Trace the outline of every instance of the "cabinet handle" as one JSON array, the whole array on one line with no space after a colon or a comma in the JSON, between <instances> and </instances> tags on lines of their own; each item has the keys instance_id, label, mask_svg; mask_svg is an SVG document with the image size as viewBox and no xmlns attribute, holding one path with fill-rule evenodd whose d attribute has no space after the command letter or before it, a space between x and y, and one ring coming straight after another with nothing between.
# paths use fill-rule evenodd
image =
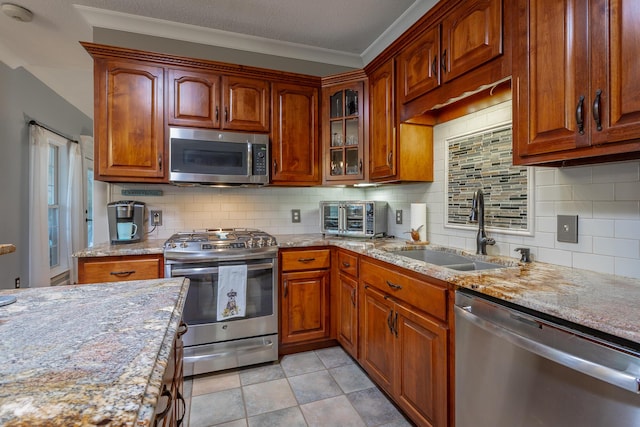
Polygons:
<instances>
[{"instance_id":1,"label":"cabinet handle","mask_svg":"<svg viewBox=\"0 0 640 427\"><path fill-rule=\"evenodd\" d=\"M162 171L162 156L160 155L158 155L158 160L159 170Z\"/></svg>"},{"instance_id":2,"label":"cabinet handle","mask_svg":"<svg viewBox=\"0 0 640 427\"><path fill-rule=\"evenodd\" d=\"M599 131L602 131L601 116L601 98L602 90L598 89L596 92L596 96L593 105L593 117L595 121L596 125L596 129Z\"/></svg>"},{"instance_id":3,"label":"cabinet handle","mask_svg":"<svg viewBox=\"0 0 640 427\"><path fill-rule=\"evenodd\" d=\"M393 331L392 331L395 335L397 339L398 336L398 314L396 311L395 314L393 324Z\"/></svg>"},{"instance_id":4,"label":"cabinet handle","mask_svg":"<svg viewBox=\"0 0 640 427\"><path fill-rule=\"evenodd\" d=\"M393 315L393 310L390 310L387 319L387 324L390 331L393 335L393 327L392 323Z\"/></svg>"},{"instance_id":5,"label":"cabinet handle","mask_svg":"<svg viewBox=\"0 0 640 427\"><path fill-rule=\"evenodd\" d=\"M278 170L277 166L277 162L278 161L274 160L273 165L273 171L274 175L276 174Z\"/></svg>"},{"instance_id":6,"label":"cabinet handle","mask_svg":"<svg viewBox=\"0 0 640 427\"><path fill-rule=\"evenodd\" d=\"M215 122L217 123L219 120L219 108L220 107L216 106L215 111Z\"/></svg>"},{"instance_id":7,"label":"cabinet handle","mask_svg":"<svg viewBox=\"0 0 640 427\"><path fill-rule=\"evenodd\" d=\"M225 107L224 114L225 118L225 122L228 122L228 109L229 108Z\"/></svg>"},{"instance_id":8,"label":"cabinet handle","mask_svg":"<svg viewBox=\"0 0 640 427\"><path fill-rule=\"evenodd\" d=\"M177 334L178 338L182 337L188 330L188 325L183 321L181 321L177 331Z\"/></svg>"},{"instance_id":9,"label":"cabinet handle","mask_svg":"<svg viewBox=\"0 0 640 427\"><path fill-rule=\"evenodd\" d=\"M391 166L392 162L393 154L394 153L390 152L388 154L387 160L388 166Z\"/></svg>"},{"instance_id":10,"label":"cabinet handle","mask_svg":"<svg viewBox=\"0 0 640 427\"><path fill-rule=\"evenodd\" d=\"M576 110L576 120L578 127L579 134L582 135L584 134L584 95L581 95L578 102Z\"/></svg>"},{"instance_id":11,"label":"cabinet handle","mask_svg":"<svg viewBox=\"0 0 640 427\"><path fill-rule=\"evenodd\" d=\"M342 266L345 268L349 268L351 266L349 262L342 262Z\"/></svg>"},{"instance_id":12,"label":"cabinet handle","mask_svg":"<svg viewBox=\"0 0 640 427\"><path fill-rule=\"evenodd\" d=\"M305 263L307 263L312 262L316 260L316 258L300 258L299 257L298 262Z\"/></svg>"},{"instance_id":13,"label":"cabinet handle","mask_svg":"<svg viewBox=\"0 0 640 427\"><path fill-rule=\"evenodd\" d=\"M444 72L446 72L447 68L446 69L446 64L447 50L445 49L442 55L441 63L441 67Z\"/></svg>"},{"instance_id":14,"label":"cabinet handle","mask_svg":"<svg viewBox=\"0 0 640 427\"><path fill-rule=\"evenodd\" d=\"M182 394L178 391L177 392L177 397L178 399L182 405L182 409L180 418L177 421L177 427L179 427L183 424L184 418L186 414L186 402Z\"/></svg>"},{"instance_id":15,"label":"cabinet handle","mask_svg":"<svg viewBox=\"0 0 640 427\"><path fill-rule=\"evenodd\" d=\"M437 75L437 55L435 55L431 65L432 77L434 77L434 79Z\"/></svg>"},{"instance_id":16,"label":"cabinet handle","mask_svg":"<svg viewBox=\"0 0 640 427\"><path fill-rule=\"evenodd\" d=\"M285 299L288 295L288 282L286 279L284 282L284 297Z\"/></svg>"},{"instance_id":17,"label":"cabinet handle","mask_svg":"<svg viewBox=\"0 0 640 427\"><path fill-rule=\"evenodd\" d=\"M386 282L389 287L395 290L399 290L402 289L402 286L394 283L387 280Z\"/></svg>"},{"instance_id":18,"label":"cabinet handle","mask_svg":"<svg viewBox=\"0 0 640 427\"><path fill-rule=\"evenodd\" d=\"M155 425L158 426L158 423L164 420L162 419L166 417L172 406L173 401L173 397L170 391L166 387L166 385L163 385L163 390L161 394L161 397L167 397L168 399L166 408L160 413L156 415L155 421Z\"/></svg>"},{"instance_id":19,"label":"cabinet handle","mask_svg":"<svg viewBox=\"0 0 640 427\"><path fill-rule=\"evenodd\" d=\"M110 271L110 275L119 276L128 276L133 274L137 271L133 270L131 270L129 271L111 272Z\"/></svg>"},{"instance_id":20,"label":"cabinet handle","mask_svg":"<svg viewBox=\"0 0 640 427\"><path fill-rule=\"evenodd\" d=\"M361 158L359 161L359 171L362 172L363 168L363 162Z\"/></svg>"},{"instance_id":21,"label":"cabinet handle","mask_svg":"<svg viewBox=\"0 0 640 427\"><path fill-rule=\"evenodd\" d=\"M355 295L356 289L354 289L356 288L352 289L351 294L351 301L353 306L355 307L356 305L355 299Z\"/></svg>"}]
</instances>

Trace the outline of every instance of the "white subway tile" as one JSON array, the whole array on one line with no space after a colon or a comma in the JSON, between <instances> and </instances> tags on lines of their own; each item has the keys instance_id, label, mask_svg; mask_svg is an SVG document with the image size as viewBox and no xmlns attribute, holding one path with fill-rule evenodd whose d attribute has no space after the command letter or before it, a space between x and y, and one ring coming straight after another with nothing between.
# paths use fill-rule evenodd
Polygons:
<instances>
[{"instance_id":1,"label":"white subway tile","mask_svg":"<svg viewBox=\"0 0 640 427\"><path fill-rule=\"evenodd\" d=\"M613 238L593 237L593 252L596 254L606 255L625 258L640 258L640 240L624 239L620 238L616 239Z\"/></svg>"},{"instance_id":2,"label":"white subway tile","mask_svg":"<svg viewBox=\"0 0 640 427\"><path fill-rule=\"evenodd\" d=\"M591 201L600 200L614 200L614 195L617 200L617 185L614 193L614 184L610 183L606 184L577 184L573 186L573 200L587 200Z\"/></svg>"},{"instance_id":3,"label":"white subway tile","mask_svg":"<svg viewBox=\"0 0 640 427\"><path fill-rule=\"evenodd\" d=\"M633 239L640 240L640 220L615 220L615 237L625 239Z\"/></svg>"},{"instance_id":4,"label":"white subway tile","mask_svg":"<svg viewBox=\"0 0 640 427\"><path fill-rule=\"evenodd\" d=\"M603 183L608 182L623 182L640 181L640 161L631 161L629 162L625 162L607 163L593 166L593 182Z\"/></svg>"},{"instance_id":5,"label":"white subway tile","mask_svg":"<svg viewBox=\"0 0 640 427\"><path fill-rule=\"evenodd\" d=\"M593 271L610 274L614 274L615 270L615 258L610 256L598 255L586 253L573 253L573 268L583 269Z\"/></svg>"},{"instance_id":6,"label":"white subway tile","mask_svg":"<svg viewBox=\"0 0 640 427\"><path fill-rule=\"evenodd\" d=\"M537 261L549 263L559 265L571 267L572 265L572 253L566 251L554 249L546 248L537 248Z\"/></svg>"},{"instance_id":7,"label":"white subway tile","mask_svg":"<svg viewBox=\"0 0 640 427\"><path fill-rule=\"evenodd\" d=\"M629 277L640 279L640 259L620 258L615 258L615 274L620 276Z\"/></svg>"},{"instance_id":8,"label":"white subway tile","mask_svg":"<svg viewBox=\"0 0 640 427\"><path fill-rule=\"evenodd\" d=\"M628 182L624 183L615 183L615 200L621 200L636 201L640 200L640 182Z\"/></svg>"}]
</instances>

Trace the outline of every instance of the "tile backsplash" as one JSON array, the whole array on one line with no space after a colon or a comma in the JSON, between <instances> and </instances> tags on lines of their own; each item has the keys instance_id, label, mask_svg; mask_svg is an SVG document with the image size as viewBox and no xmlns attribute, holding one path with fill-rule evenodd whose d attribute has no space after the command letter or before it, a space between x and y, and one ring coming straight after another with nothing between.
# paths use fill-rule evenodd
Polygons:
<instances>
[{"instance_id":1,"label":"tile backsplash","mask_svg":"<svg viewBox=\"0 0 640 427\"><path fill-rule=\"evenodd\" d=\"M511 121L511 102L509 101L434 127L434 181L430 183L391 185L372 188L284 188L276 187L254 188L220 188L129 185L111 184L110 201L127 199L120 194L122 188L160 188L165 193L160 197L135 197L147 204L148 209L163 209L164 224L149 235L153 238L168 238L173 232L212 227L250 227L263 229L273 234L292 234L319 233L319 216L318 203L322 200L343 200L364 199L383 200L389 203L389 234L408 240L410 203L427 203L427 239L436 244L474 251L476 232L445 227L445 145L448 138ZM488 234L498 242L488 248L489 253L517 258L516 247L523 246L531 248L534 260L623 276L640 278L640 161L632 161L567 168L534 168L534 231L532 236L504 234L494 230ZM556 215L578 215L578 244L556 242ZM291 209L301 209L301 223L291 223ZM395 224L395 212L398 208L404 211L404 224Z\"/></svg>"}]
</instances>

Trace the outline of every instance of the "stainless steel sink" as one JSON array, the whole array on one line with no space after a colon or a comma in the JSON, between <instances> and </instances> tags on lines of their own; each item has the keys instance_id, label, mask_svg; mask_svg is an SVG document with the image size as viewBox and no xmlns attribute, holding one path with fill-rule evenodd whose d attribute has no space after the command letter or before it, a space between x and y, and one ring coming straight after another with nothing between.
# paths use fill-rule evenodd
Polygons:
<instances>
[{"instance_id":1,"label":"stainless steel sink","mask_svg":"<svg viewBox=\"0 0 640 427\"><path fill-rule=\"evenodd\" d=\"M461 271L471 271L493 269L505 268L510 266L500 264L476 260L472 258L448 252L426 249L416 249L412 250L403 250L391 251L393 254L406 257L451 269Z\"/></svg>"}]
</instances>

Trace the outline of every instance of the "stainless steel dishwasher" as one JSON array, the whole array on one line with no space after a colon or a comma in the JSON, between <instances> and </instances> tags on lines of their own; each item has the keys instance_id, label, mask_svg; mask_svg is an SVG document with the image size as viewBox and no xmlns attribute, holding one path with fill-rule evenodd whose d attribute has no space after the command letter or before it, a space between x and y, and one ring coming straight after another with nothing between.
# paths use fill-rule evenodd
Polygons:
<instances>
[{"instance_id":1,"label":"stainless steel dishwasher","mask_svg":"<svg viewBox=\"0 0 640 427\"><path fill-rule=\"evenodd\" d=\"M456 291L455 308L455 414L457 427L596 427L640 427L640 354L637 350L574 330L547 316L538 316L527 310L521 311L515 306L507 306L471 291Z\"/></svg>"}]
</instances>

